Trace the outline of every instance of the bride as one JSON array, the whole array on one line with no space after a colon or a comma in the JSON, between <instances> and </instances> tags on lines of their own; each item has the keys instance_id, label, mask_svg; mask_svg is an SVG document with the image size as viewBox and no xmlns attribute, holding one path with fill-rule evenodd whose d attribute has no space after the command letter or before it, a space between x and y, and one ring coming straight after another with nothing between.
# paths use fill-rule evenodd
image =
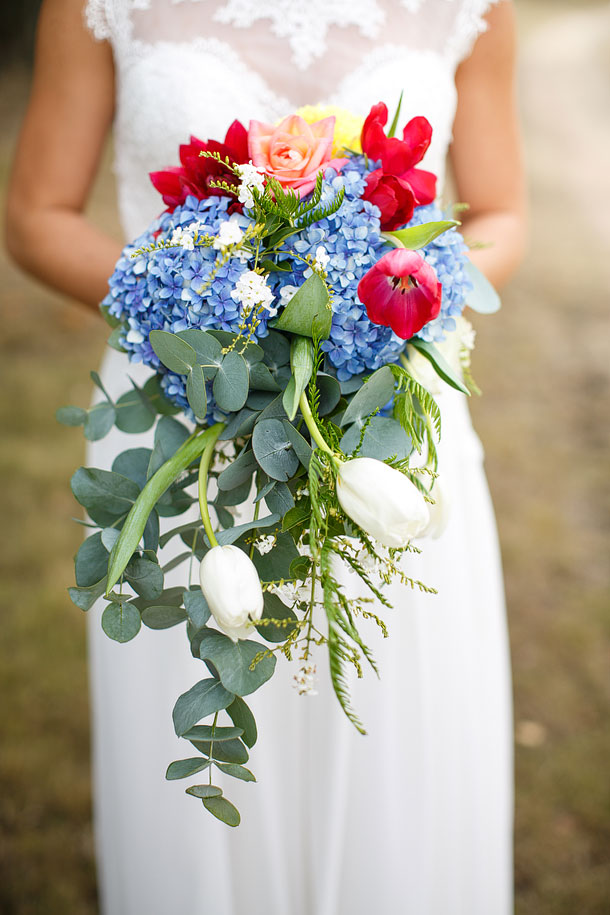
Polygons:
<instances>
[{"instance_id":1,"label":"bride","mask_svg":"<svg viewBox=\"0 0 610 915\"><path fill-rule=\"evenodd\" d=\"M418 557L418 576L438 589L438 597L416 595L396 584L390 589L389 638L373 646L382 674L355 687L354 702L369 734L359 736L341 714L320 659L315 697L300 697L290 684L293 671L281 663L271 684L252 698L261 736L250 760L259 784L232 783L231 796L242 813L242 826L230 831L163 776L167 763L183 754L171 726L171 705L201 674L180 628L161 634L147 629L127 645L112 643L101 631L98 610L89 612L96 833L101 906L105 915L164 915L189 912L213 915L357 915L400 912L410 915L508 915L512 910L512 748L509 662L500 566L494 522L482 466L482 452L462 396L447 388L437 397L444 418L439 470L453 496L447 531ZM127 241L139 234L163 206L146 175L176 162L178 146L192 135L221 139L233 118L273 121L308 103L337 104L362 116L380 99L392 108L404 89L401 119L426 114L435 133L424 166L442 176L448 149L458 198L471 204L462 230L468 239L491 243L471 255L497 286L509 276L523 251L524 195L514 97L514 16L511 3L472 0L206 0L44 0L40 20L34 81L9 191L7 236L13 258L43 281L94 308L103 297L121 246L88 223L82 212L113 120L120 215ZM144 378L147 372L110 350L101 371L111 395L126 390L126 374ZM118 450L148 443L146 436L127 440L116 430L91 448L87 464L107 468Z\"/></svg>"}]
</instances>

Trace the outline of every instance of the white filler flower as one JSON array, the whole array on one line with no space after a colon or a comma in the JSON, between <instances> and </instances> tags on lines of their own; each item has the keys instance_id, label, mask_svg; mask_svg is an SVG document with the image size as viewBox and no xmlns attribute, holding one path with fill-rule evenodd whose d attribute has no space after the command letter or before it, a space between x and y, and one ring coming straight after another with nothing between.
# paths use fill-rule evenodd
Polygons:
<instances>
[{"instance_id":1,"label":"white filler flower","mask_svg":"<svg viewBox=\"0 0 610 915\"><path fill-rule=\"evenodd\" d=\"M218 234L213 243L213 247L218 250L223 250L230 246L238 244L242 241L244 233L238 224L231 219L221 224Z\"/></svg>"},{"instance_id":2,"label":"white filler flower","mask_svg":"<svg viewBox=\"0 0 610 915\"><path fill-rule=\"evenodd\" d=\"M264 169L255 165L251 162L236 166L236 171L240 178L238 198L241 203L250 208L254 206L254 197L252 193L253 188L263 194L265 185L264 180Z\"/></svg>"},{"instance_id":3,"label":"white filler flower","mask_svg":"<svg viewBox=\"0 0 610 915\"><path fill-rule=\"evenodd\" d=\"M315 259L313 265L315 269L324 272L330 260L330 257L327 252L323 245L319 245L316 250Z\"/></svg>"},{"instance_id":4,"label":"white filler flower","mask_svg":"<svg viewBox=\"0 0 610 915\"><path fill-rule=\"evenodd\" d=\"M371 537L388 547L404 548L412 538L416 537L423 531L429 520L429 513L425 500L413 483L402 473L379 460L365 457L352 459L342 464L337 475L337 497L343 511Z\"/></svg>"},{"instance_id":5,"label":"white filler flower","mask_svg":"<svg viewBox=\"0 0 610 915\"><path fill-rule=\"evenodd\" d=\"M272 314L276 314L276 309L271 307L274 296L267 284L266 277L259 274L254 271L245 271L240 277L234 289L231 293L233 300L241 304L243 313L247 316L257 307L262 307Z\"/></svg>"},{"instance_id":6,"label":"white filler flower","mask_svg":"<svg viewBox=\"0 0 610 915\"><path fill-rule=\"evenodd\" d=\"M202 591L214 619L221 630L235 642L255 636L255 629L247 624L249 620L255 621L261 618L263 610L263 594L258 572L249 557L240 549L233 545L211 547L200 563L200 582Z\"/></svg>"}]
</instances>

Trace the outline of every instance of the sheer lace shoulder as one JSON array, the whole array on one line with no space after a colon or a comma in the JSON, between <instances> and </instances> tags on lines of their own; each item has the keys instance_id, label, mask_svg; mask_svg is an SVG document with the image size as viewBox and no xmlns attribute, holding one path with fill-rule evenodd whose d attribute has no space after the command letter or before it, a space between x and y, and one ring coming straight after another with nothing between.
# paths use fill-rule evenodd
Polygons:
<instances>
[{"instance_id":1,"label":"sheer lace shoulder","mask_svg":"<svg viewBox=\"0 0 610 915\"><path fill-rule=\"evenodd\" d=\"M111 38L111 32L107 14L106 0L87 0L84 9L84 16L86 25L96 39L101 40L106 40Z\"/></svg>"},{"instance_id":2,"label":"sheer lace shoulder","mask_svg":"<svg viewBox=\"0 0 610 915\"><path fill-rule=\"evenodd\" d=\"M487 30L488 26L485 17L490 8L502 0L466 0L460 4L460 8L456 17L454 29L447 46L447 53L453 57L456 65L469 56L479 35Z\"/></svg>"}]
</instances>

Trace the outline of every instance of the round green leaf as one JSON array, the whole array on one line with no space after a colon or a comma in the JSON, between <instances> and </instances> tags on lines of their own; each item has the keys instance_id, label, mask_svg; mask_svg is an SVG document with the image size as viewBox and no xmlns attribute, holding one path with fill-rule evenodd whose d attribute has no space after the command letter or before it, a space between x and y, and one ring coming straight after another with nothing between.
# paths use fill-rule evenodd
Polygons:
<instances>
[{"instance_id":1,"label":"round green leaf","mask_svg":"<svg viewBox=\"0 0 610 915\"><path fill-rule=\"evenodd\" d=\"M147 482L147 472L152 452L150 448L133 448L120 453L114 460L112 467L112 471L132 480L142 489Z\"/></svg>"},{"instance_id":2,"label":"round green leaf","mask_svg":"<svg viewBox=\"0 0 610 915\"><path fill-rule=\"evenodd\" d=\"M192 786L186 789L186 793L195 797L202 798L222 797L222 789L218 787L207 784L203 785L198 785Z\"/></svg>"},{"instance_id":3,"label":"round green leaf","mask_svg":"<svg viewBox=\"0 0 610 915\"><path fill-rule=\"evenodd\" d=\"M200 365L196 364L191 367L187 378L186 391L188 402L196 418L201 420L205 420L207 413L207 394L204 376L203 369Z\"/></svg>"},{"instance_id":4,"label":"round green leaf","mask_svg":"<svg viewBox=\"0 0 610 915\"><path fill-rule=\"evenodd\" d=\"M261 339L259 343L264 352L264 360L269 369L274 372L281 367L288 365L290 358L290 344L288 338L283 334L270 330L267 336Z\"/></svg>"},{"instance_id":5,"label":"round green leaf","mask_svg":"<svg viewBox=\"0 0 610 915\"><path fill-rule=\"evenodd\" d=\"M238 764L217 762L216 765L218 769L228 775L242 780L255 782L256 778L250 770L243 766Z\"/></svg>"},{"instance_id":6,"label":"round green leaf","mask_svg":"<svg viewBox=\"0 0 610 915\"><path fill-rule=\"evenodd\" d=\"M102 532L97 532L85 540L80 547L75 558L75 571L76 583L78 587L91 587L107 575L108 553L102 541Z\"/></svg>"},{"instance_id":7,"label":"round green leaf","mask_svg":"<svg viewBox=\"0 0 610 915\"><path fill-rule=\"evenodd\" d=\"M178 332L177 336L187 342L195 350L197 363L203 368L204 374L206 379L213 378L222 360L222 346L218 340L210 334L200 329L194 328L190 328L183 331Z\"/></svg>"},{"instance_id":8,"label":"round green leaf","mask_svg":"<svg viewBox=\"0 0 610 915\"><path fill-rule=\"evenodd\" d=\"M161 361L169 370L178 374L187 374L190 368L197 360L196 352L187 342L176 335L162 330L151 330L149 337L150 342L155 352Z\"/></svg>"},{"instance_id":9,"label":"round green leaf","mask_svg":"<svg viewBox=\"0 0 610 915\"><path fill-rule=\"evenodd\" d=\"M225 355L214 378L213 389L214 397L220 409L230 412L241 410L247 399L249 387L249 376L247 363L243 356L232 350Z\"/></svg>"},{"instance_id":10,"label":"round green leaf","mask_svg":"<svg viewBox=\"0 0 610 915\"><path fill-rule=\"evenodd\" d=\"M174 780L188 777L208 768L210 764L210 760L204 759L200 757L178 760L170 763L165 776L167 780Z\"/></svg>"},{"instance_id":11,"label":"round green leaf","mask_svg":"<svg viewBox=\"0 0 610 915\"><path fill-rule=\"evenodd\" d=\"M107 636L116 641L121 643L129 641L137 635L141 626L141 619L140 614L136 608L130 603L117 604L118 603L112 603L107 606L102 615L101 624L103 629Z\"/></svg>"},{"instance_id":12,"label":"round green leaf","mask_svg":"<svg viewBox=\"0 0 610 915\"><path fill-rule=\"evenodd\" d=\"M275 668L276 660L274 656L262 658L251 671L250 665L257 654L265 650L265 646L252 640L240 640L236 643L222 633L210 629L201 639L199 651L202 660L210 660L217 670L223 686L233 694L241 696L252 693L271 677Z\"/></svg>"},{"instance_id":13,"label":"round green leaf","mask_svg":"<svg viewBox=\"0 0 610 915\"><path fill-rule=\"evenodd\" d=\"M257 728L255 719L250 709L246 703L241 697L235 696L233 702L227 707L226 711L236 727L242 729L243 733L241 738L246 745L251 748L257 742Z\"/></svg>"},{"instance_id":14,"label":"round green leaf","mask_svg":"<svg viewBox=\"0 0 610 915\"><path fill-rule=\"evenodd\" d=\"M374 416L367 427L358 456L376 458L383 461L396 455L400 460L406 457L412 452L412 444L407 434L398 421L391 418ZM345 434L341 440L341 448L347 455L356 449L360 439L362 423L354 423Z\"/></svg>"},{"instance_id":15,"label":"round green leaf","mask_svg":"<svg viewBox=\"0 0 610 915\"><path fill-rule=\"evenodd\" d=\"M254 428L252 439L252 444L255 456L259 465L271 478L284 482L290 479L296 471L299 465L299 461L280 419L265 419L258 422Z\"/></svg>"},{"instance_id":16,"label":"round green leaf","mask_svg":"<svg viewBox=\"0 0 610 915\"><path fill-rule=\"evenodd\" d=\"M223 797L212 797L208 798L203 798L202 802L206 809L218 819L230 826L235 827L239 825L241 819L238 810L228 801Z\"/></svg>"},{"instance_id":17,"label":"round green leaf","mask_svg":"<svg viewBox=\"0 0 610 915\"><path fill-rule=\"evenodd\" d=\"M134 434L144 432L151 428L155 420L155 413L140 396L136 390L125 392L118 400L116 406L116 426L121 431Z\"/></svg>"},{"instance_id":18,"label":"round green leaf","mask_svg":"<svg viewBox=\"0 0 610 915\"><path fill-rule=\"evenodd\" d=\"M208 679L200 681L179 697L173 709L173 721L176 734L181 736L203 718L230 705L234 699L234 695L223 687L217 679Z\"/></svg>"},{"instance_id":19,"label":"round green leaf","mask_svg":"<svg viewBox=\"0 0 610 915\"><path fill-rule=\"evenodd\" d=\"M59 408L56 412L56 420L62 424L75 427L78 426L83 425L87 417L87 410L76 406L65 406Z\"/></svg>"},{"instance_id":20,"label":"round green leaf","mask_svg":"<svg viewBox=\"0 0 610 915\"><path fill-rule=\"evenodd\" d=\"M142 622L149 628L155 630L160 630L167 629L179 624L187 619L187 615L183 609L175 606L158 604L150 606L146 608L142 611Z\"/></svg>"},{"instance_id":21,"label":"round green leaf","mask_svg":"<svg viewBox=\"0 0 610 915\"><path fill-rule=\"evenodd\" d=\"M286 639L294 629L297 618L294 612L284 604L278 596L270 592L265 592L264 601L264 608L262 619L272 619L280 621L286 621L287 625L279 625L275 623L263 624L258 624L257 628L258 634L267 641L276 643L285 641Z\"/></svg>"},{"instance_id":22,"label":"round green leaf","mask_svg":"<svg viewBox=\"0 0 610 915\"><path fill-rule=\"evenodd\" d=\"M88 412L84 425L84 434L87 439L91 441L95 441L104 437L114 425L116 416L115 407L110 403L106 401L94 405Z\"/></svg>"},{"instance_id":23,"label":"round green leaf","mask_svg":"<svg viewBox=\"0 0 610 915\"><path fill-rule=\"evenodd\" d=\"M99 469L81 467L74 474L71 480L72 491L77 501L85 507L93 521L103 526L110 526L116 518L128 512L138 496L140 491L138 486L131 480L120 474Z\"/></svg>"},{"instance_id":24,"label":"round green leaf","mask_svg":"<svg viewBox=\"0 0 610 915\"><path fill-rule=\"evenodd\" d=\"M155 600L161 596L163 589L164 576L162 570L158 564L142 556L135 555L130 560L125 569L125 577L130 586L142 597L148 600Z\"/></svg>"}]
</instances>

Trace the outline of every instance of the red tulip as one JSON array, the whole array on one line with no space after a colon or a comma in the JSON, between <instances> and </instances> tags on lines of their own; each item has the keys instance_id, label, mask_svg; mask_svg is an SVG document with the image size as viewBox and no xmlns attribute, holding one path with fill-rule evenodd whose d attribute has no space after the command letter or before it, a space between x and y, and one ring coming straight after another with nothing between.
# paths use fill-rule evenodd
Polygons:
<instances>
[{"instance_id":1,"label":"red tulip","mask_svg":"<svg viewBox=\"0 0 610 915\"><path fill-rule=\"evenodd\" d=\"M412 190L409 184L401 179L392 175L385 175L382 169L376 169L368 175L363 199L375 204L381 211L380 228L385 231L392 231L408 222L412 215L416 201Z\"/></svg>"},{"instance_id":2,"label":"red tulip","mask_svg":"<svg viewBox=\"0 0 610 915\"><path fill-rule=\"evenodd\" d=\"M200 151L217 152L223 158L228 157L233 163L242 164L249 160L246 128L237 120L231 124L226 134L224 144L214 140L202 141L192 135L189 144L180 145L180 156L181 166L150 173L151 182L161 194L170 212L185 201L187 196L192 195L200 199L212 196L224 195L233 197L233 201L229 207L229 212L244 209L236 197L225 190L213 187L210 182L224 181L233 185L236 181L235 176L225 164L209 157L200 155Z\"/></svg>"},{"instance_id":3,"label":"red tulip","mask_svg":"<svg viewBox=\"0 0 610 915\"><path fill-rule=\"evenodd\" d=\"M426 324L440 314L442 287L433 270L417 252L398 247L384 255L361 279L358 286L358 296L366 308L368 317L373 323L391 327L400 338L408 340Z\"/></svg>"},{"instance_id":4,"label":"red tulip","mask_svg":"<svg viewBox=\"0 0 610 915\"><path fill-rule=\"evenodd\" d=\"M364 123L361 136L362 149L366 155L375 160L381 160L381 172L384 178L391 176L410 186L414 203L418 206L431 203L436 197L436 177L433 173L414 167L422 159L430 144L432 133L431 125L425 117L415 117L406 124L403 130L403 139L387 137L384 130L388 117L388 112L384 102L373 106ZM389 224L384 226L385 214L391 220L393 229L405 224L411 217L413 209L409 209L405 195L396 192L396 185L385 181L384 192L391 186L394 194L406 204L402 212L398 206L390 215L388 209L382 209L382 229L391 230ZM380 182L380 178L375 178L372 183L374 187L366 193L374 194Z\"/></svg>"}]
</instances>

